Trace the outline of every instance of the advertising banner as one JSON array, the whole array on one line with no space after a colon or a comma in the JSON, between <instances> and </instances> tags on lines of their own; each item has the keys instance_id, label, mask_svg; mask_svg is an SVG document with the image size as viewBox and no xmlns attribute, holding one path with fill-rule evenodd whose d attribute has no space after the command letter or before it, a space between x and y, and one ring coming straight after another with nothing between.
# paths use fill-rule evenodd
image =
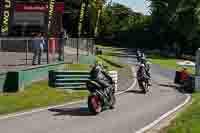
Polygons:
<instances>
[{"instance_id":1,"label":"advertising banner","mask_svg":"<svg viewBox=\"0 0 200 133\"><path fill-rule=\"evenodd\" d=\"M80 14L78 26L78 32L79 38L82 33L83 25L83 23L85 14L86 2L85 4L84 0L81 0L81 3Z\"/></svg>"},{"instance_id":2,"label":"advertising banner","mask_svg":"<svg viewBox=\"0 0 200 133\"><path fill-rule=\"evenodd\" d=\"M11 26L14 14L15 4L15 0L1 0L2 5L1 12L1 19L0 23L1 27L1 31L0 31L2 36L7 36L9 33Z\"/></svg>"},{"instance_id":3,"label":"advertising banner","mask_svg":"<svg viewBox=\"0 0 200 133\"><path fill-rule=\"evenodd\" d=\"M53 16L55 12L55 8L56 0L49 0L48 7L48 19L47 23L48 21L47 28L48 33L49 32L51 27Z\"/></svg>"},{"instance_id":4,"label":"advertising banner","mask_svg":"<svg viewBox=\"0 0 200 133\"><path fill-rule=\"evenodd\" d=\"M2 11L3 4L3 1L0 1L0 30L1 28L2 17L2 13L3 9ZM0 31L0 33L1 33L1 32Z\"/></svg>"},{"instance_id":5,"label":"advertising banner","mask_svg":"<svg viewBox=\"0 0 200 133\"><path fill-rule=\"evenodd\" d=\"M48 11L48 2L46 3L16 3L16 12L41 12L48 13L49 9ZM55 11L59 13L64 13L64 2L57 2L55 5Z\"/></svg>"}]
</instances>

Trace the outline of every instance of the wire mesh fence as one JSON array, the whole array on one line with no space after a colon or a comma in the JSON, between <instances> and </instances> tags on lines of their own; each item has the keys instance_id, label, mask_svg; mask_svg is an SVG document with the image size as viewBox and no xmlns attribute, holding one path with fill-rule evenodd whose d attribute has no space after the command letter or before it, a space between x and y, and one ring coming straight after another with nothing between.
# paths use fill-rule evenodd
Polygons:
<instances>
[{"instance_id":1,"label":"wire mesh fence","mask_svg":"<svg viewBox=\"0 0 200 133\"><path fill-rule=\"evenodd\" d=\"M94 52L95 48L95 43L93 38L70 38L66 39L60 38L39 39L39 42L35 41L37 39L33 38L0 38L0 72L7 72L5 71L20 69L30 67L34 65L40 65L56 63L56 62L63 61L67 63L78 63L80 55L92 55L96 52ZM41 48L40 42L44 42Z\"/></svg>"}]
</instances>

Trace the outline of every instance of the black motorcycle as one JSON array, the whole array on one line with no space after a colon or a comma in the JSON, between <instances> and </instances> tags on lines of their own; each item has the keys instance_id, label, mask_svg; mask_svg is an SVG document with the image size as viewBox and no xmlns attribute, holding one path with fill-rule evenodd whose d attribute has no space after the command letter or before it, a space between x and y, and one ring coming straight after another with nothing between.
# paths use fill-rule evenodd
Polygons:
<instances>
[{"instance_id":1,"label":"black motorcycle","mask_svg":"<svg viewBox=\"0 0 200 133\"><path fill-rule=\"evenodd\" d=\"M148 92L149 90L149 79L144 79L144 80L137 82L139 83L139 87L142 91L144 94Z\"/></svg>"},{"instance_id":2,"label":"black motorcycle","mask_svg":"<svg viewBox=\"0 0 200 133\"><path fill-rule=\"evenodd\" d=\"M102 88L101 85L100 85L96 82L92 80L91 80L89 81L88 81L86 85L87 85L88 91L89 89L90 94L88 98L88 108L90 112L96 115L97 114L106 109L113 109L116 102L115 92L115 88L114 83L111 88Z\"/></svg>"}]
</instances>

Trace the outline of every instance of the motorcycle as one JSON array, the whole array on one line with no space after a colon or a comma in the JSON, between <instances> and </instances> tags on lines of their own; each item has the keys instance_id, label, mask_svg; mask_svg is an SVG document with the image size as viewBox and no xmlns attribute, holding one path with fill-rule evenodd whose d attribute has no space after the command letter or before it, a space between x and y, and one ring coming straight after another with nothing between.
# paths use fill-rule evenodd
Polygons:
<instances>
[{"instance_id":1,"label":"motorcycle","mask_svg":"<svg viewBox=\"0 0 200 133\"><path fill-rule=\"evenodd\" d=\"M139 87L142 91L145 95L149 90L149 83L148 79L143 79L145 80L138 80Z\"/></svg>"},{"instance_id":2,"label":"motorcycle","mask_svg":"<svg viewBox=\"0 0 200 133\"><path fill-rule=\"evenodd\" d=\"M143 93L147 93L149 90L151 76L150 71L150 63L147 63L147 65L144 61L144 64L139 64L141 65L145 68L141 68L140 70L140 67L137 71L137 78L139 87L142 91Z\"/></svg>"},{"instance_id":3,"label":"motorcycle","mask_svg":"<svg viewBox=\"0 0 200 133\"><path fill-rule=\"evenodd\" d=\"M92 80L88 81L86 85L87 85L88 91L89 89L90 94L88 98L88 108L90 112L96 115L97 114L103 111L104 110L109 109L113 109L116 102L115 91L115 85L113 84L111 88L102 88L101 85L100 85L96 82Z\"/></svg>"}]
</instances>

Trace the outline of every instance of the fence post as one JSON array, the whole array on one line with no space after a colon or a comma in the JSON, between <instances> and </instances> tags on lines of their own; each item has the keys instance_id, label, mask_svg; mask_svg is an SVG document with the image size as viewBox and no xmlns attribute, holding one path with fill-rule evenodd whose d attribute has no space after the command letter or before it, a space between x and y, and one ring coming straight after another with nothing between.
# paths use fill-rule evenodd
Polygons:
<instances>
[{"instance_id":1,"label":"fence post","mask_svg":"<svg viewBox=\"0 0 200 133\"><path fill-rule=\"evenodd\" d=\"M79 64L79 38L75 39L77 40L77 64Z\"/></svg>"},{"instance_id":2,"label":"fence post","mask_svg":"<svg viewBox=\"0 0 200 133\"><path fill-rule=\"evenodd\" d=\"M89 39L87 39L87 54L89 57Z\"/></svg>"},{"instance_id":3,"label":"fence post","mask_svg":"<svg viewBox=\"0 0 200 133\"><path fill-rule=\"evenodd\" d=\"M94 48L95 44L93 39L92 41L92 45L91 43L92 47L91 45L92 49L92 55L94 55L94 51L95 47Z\"/></svg>"},{"instance_id":4,"label":"fence post","mask_svg":"<svg viewBox=\"0 0 200 133\"><path fill-rule=\"evenodd\" d=\"M49 39L48 34L46 39L47 39L46 43L47 41L47 52L46 56L47 60L47 64L49 64Z\"/></svg>"},{"instance_id":5,"label":"fence post","mask_svg":"<svg viewBox=\"0 0 200 133\"><path fill-rule=\"evenodd\" d=\"M26 65L28 65L28 38L26 41Z\"/></svg>"},{"instance_id":6,"label":"fence post","mask_svg":"<svg viewBox=\"0 0 200 133\"><path fill-rule=\"evenodd\" d=\"M2 49L2 39L0 39L0 52L4 51Z\"/></svg>"}]
</instances>

